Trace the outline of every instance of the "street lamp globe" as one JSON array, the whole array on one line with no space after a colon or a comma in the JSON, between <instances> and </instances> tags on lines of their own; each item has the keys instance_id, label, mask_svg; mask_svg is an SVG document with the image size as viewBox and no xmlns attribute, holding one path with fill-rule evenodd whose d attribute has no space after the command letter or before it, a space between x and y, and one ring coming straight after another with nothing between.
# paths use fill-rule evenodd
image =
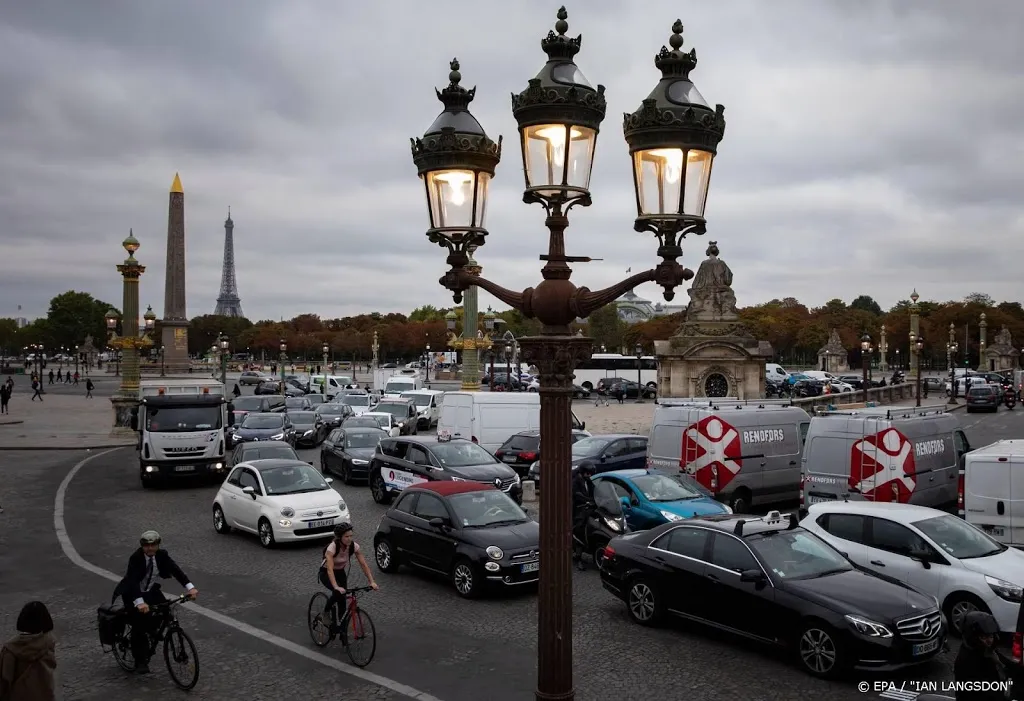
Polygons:
<instances>
[{"instance_id":1,"label":"street lamp globe","mask_svg":"<svg viewBox=\"0 0 1024 701\"><path fill-rule=\"evenodd\" d=\"M218 338L219 346L222 351L227 351L229 347L229 338L223 333L221 333Z\"/></svg>"},{"instance_id":2,"label":"street lamp globe","mask_svg":"<svg viewBox=\"0 0 1024 701\"><path fill-rule=\"evenodd\" d=\"M279 342L279 349L281 353L285 353L287 350L287 344L283 338Z\"/></svg>"},{"instance_id":3,"label":"street lamp globe","mask_svg":"<svg viewBox=\"0 0 1024 701\"><path fill-rule=\"evenodd\" d=\"M911 345L915 344L917 338L917 334L912 330L909 333L909 340Z\"/></svg>"},{"instance_id":4,"label":"street lamp globe","mask_svg":"<svg viewBox=\"0 0 1024 701\"><path fill-rule=\"evenodd\" d=\"M919 353L923 348L923 338L918 337L918 338L915 344L916 349Z\"/></svg>"},{"instance_id":5,"label":"street lamp globe","mask_svg":"<svg viewBox=\"0 0 1024 701\"><path fill-rule=\"evenodd\" d=\"M485 219L488 187L500 159L501 137L495 144L467 108L475 96L476 88L468 89L460 85L462 77L458 60L454 59L450 62L449 87L435 92L445 108L421 138L411 139L413 161L425 186L430 226L427 233L429 240L446 248L463 266L469 260L467 248L482 245L486 236Z\"/></svg>"},{"instance_id":6,"label":"street lamp globe","mask_svg":"<svg viewBox=\"0 0 1024 701\"><path fill-rule=\"evenodd\" d=\"M871 338L869 334L865 333L861 338L861 347L862 351L866 352L870 350L871 346Z\"/></svg>"},{"instance_id":7,"label":"street lamp globe","mask_svg":"<svg viewBox=\"0 0 1024 701\"><path fill-rule=\"evenodd\" d=\"M638 342L635 346L635 354L638 359L642 358L643 354L643 349L641 344L639 343Z\"/></svg>"},{"instance_id":8,"label":"street lamp globe","mask_svg":"<svg viewBox=\"0 0 1024 701\"><path fill-rule=\"evenodd\" d=\"M106 324L108 331L115 331L119 320L119 316L117 312L111 309L104 316Z\"/></svg>"},{"instance_id":9,"label":"street lamp globe","mask_svg":"<svg viewBox=\"0 0 1024 701\"><path fill-rule=\"evenodd\" d=\"M492 332L495 326L495 322L496 316L489 307L487 313L484 314L484 324L485 328L488 333Z\"/></svg>"},{"instance_id":10,"label":"street lamp globe","mask_svg":"<svg viewBox=\"0 0 1024 701\"><path fill-rule=\"evenodd\" d=\"M144 324L146 332L151 331L155 328L155 324L156 316L152 309L151 305L148 305L146 313L144 315Z\"/></svg>"},{"instance_id":11,"label":"street lamp globe","mask_svg":"<svg viewBox=\"0 0 1024 701\"><path fill-rule=\"evenodd\" d=\"M322 351L323 355L327 355L330 351L330 346L326 343L325 342L322 346Z\"/></svg>"},{"instance_id":12,"label":"street lamp globe","mask_svg":"<svg viewBox=\"0 0 1024 701\"><path fill-rule=\"evenodd\" d=\"M623 131L633 159L633 172L638 215L634 230L674 234L687 228L704 234L704 213L713 161L725 130L724 107L720 104L712 108L688 77L697 64L696 51L683 52L683 23L676 19L669 42L671 49L664 46L655 58L655 65L662 73L662 79L636 112L624 115ZM663 246L679 244L674 240L661 242Z\"/></svg>"},{"instance_id":13,"label":"street lamp globe","mask_svg":"<svg viewBox=\"0 0 1024 701\"><path fill-rule=\"evenodd\" d=\"M556 26L541 42L542 50L548 55L548 61L524 91L512 97L513 114L519 127L526 185L524 201L559 206L575 202L583 206L590 205L589 187L598 131L606 112L605 88L601 84L594 88L572 60L581 49L582 37L565 36L569 28L565 6L558 9Z\"/></svg>"},{"instance_id":14,"label":"street lamp globe","mask_svg":"<svg viewBox=\"0 0 1024 701\"><path fill-rule=\"evenodd\" d=\"M130 230L129 236L123 240L122 245L129 255L129 257L133 257L135 252L139 249L141 244L134 236L132 231Z\"/></svg>"},{"instance_id":15,"label":"street lamp globe","mask_svg":"<svg viewBox=\"0 0 1024 701\"><path fill-rule=\"evenodd\" d=\"M431 349L430 343L427 343L425 347L426 352L429 353Z\"/></svg>"},{"instance_id":16,"label":"street lamp globe","mask_svg":"<svg viewBox=\"0 0 1024 701\"><path fill-rule=\"evenodd\" d=\"M457 315L453 310L448 312L445 316L446 327L448 331L454 332L456 328L457 320Z\"/></svg>"}]
</instances>

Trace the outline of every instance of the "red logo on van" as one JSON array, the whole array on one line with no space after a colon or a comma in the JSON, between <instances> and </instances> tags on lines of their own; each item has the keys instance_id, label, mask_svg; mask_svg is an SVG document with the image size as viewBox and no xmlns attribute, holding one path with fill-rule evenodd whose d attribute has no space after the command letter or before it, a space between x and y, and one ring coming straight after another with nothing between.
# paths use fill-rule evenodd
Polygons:
<instances>
[{"instance_id":1,"label":"red logo on van","mask_svg":"<svg viewBox=\"0 0 1024 701\"><path fill-rule=\"evenodd\" d=\"M716 416L709 416L689 426L683 434L680 467L695 478L700 484L717 493L729 484L742 467L740 434L733 426Z\"/></svg>"},{"instance_id":2,"label":"red logo on van","mask_svg":"<svg viewBox=\"0 0 1024 701\"><path fill-rule=\"evenodd\" d=\"M867 499L880 502L892 502L907 503L916 486L916 466L913 445L910 440L896 429L890 428L853 443L851 451L851 463L849 483L851 489L864 495Z\"/></svg>"}]
</instances>

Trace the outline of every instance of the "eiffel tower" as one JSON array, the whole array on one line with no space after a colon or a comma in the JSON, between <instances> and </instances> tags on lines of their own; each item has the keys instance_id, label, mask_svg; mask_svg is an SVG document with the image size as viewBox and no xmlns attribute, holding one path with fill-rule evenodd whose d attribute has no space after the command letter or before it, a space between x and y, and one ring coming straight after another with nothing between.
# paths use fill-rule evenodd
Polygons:
<instances>
[{"instance_id":1,"label":"eiffel tower","mask_svg":"<svg viewBox=\"0 0 1024 701\"><path fill-rule=\"evenodd\" d=\"M221 284L214 315L232 317L243 317L236 281L234 257L233 226L229 207L227 219L224 224L225 230L225 237Z\"/></svg>"}]
</instances>

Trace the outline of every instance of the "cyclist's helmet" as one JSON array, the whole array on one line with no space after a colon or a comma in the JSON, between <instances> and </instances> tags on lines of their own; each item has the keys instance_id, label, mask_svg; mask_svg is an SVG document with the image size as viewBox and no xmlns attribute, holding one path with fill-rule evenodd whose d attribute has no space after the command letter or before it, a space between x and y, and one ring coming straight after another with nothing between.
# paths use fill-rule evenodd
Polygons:
<instances>
[{"instance_id":1,"label":"cyclist's helmet","mask_svg":"<svg viewBox=\"0 0 1024 701\"><path fill-rule=\"evenodd\" d=\"M155 544L159 545L161 542L161 537L159 533L154 530L148 530L141 534L140 541L140 545Z\"/></svg>"},{"instance_id":2,"label":"cyclist's helmet","mask_svg":"<svg viewBox=\"0 0 1024 701\"><path fill-rule=\"evenodd\" d=\"M339 539L343 537L346 533L353 531L353 527L350 523L344 522L335 527L334 532L334 536Z\"/></svg>"},{"instance_id":3,"label":"cyclist's helmet","mask_svg":"<svg viewBox=\"0 0 1024 701\"><path fill-rule=\"evenodd\" d=\"M588 461L584 461L578 466L577 470L580 475L586 477L590 477L594 475L595 471L595 466L593 462Z\"/></svg>"}]
</instances>

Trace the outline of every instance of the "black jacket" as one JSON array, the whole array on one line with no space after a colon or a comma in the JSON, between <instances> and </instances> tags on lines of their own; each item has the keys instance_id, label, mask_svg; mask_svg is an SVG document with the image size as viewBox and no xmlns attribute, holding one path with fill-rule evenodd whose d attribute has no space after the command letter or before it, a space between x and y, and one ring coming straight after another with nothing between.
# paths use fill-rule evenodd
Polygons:
<instances>
[{"instance_id":1,"label":"black jacket","mask_svg":"<svg viewBox=\"0 0 1024 701\"><path fill-rule=\"evenodd\" d=\"M958 682L1002 682L1006 680L1007 676L1005 668L994 653L986 653L981 650L962 644L955 660L954 667L954 679ZM1009 697L1002 691L998 689L984 691L965 691L957 690L955 697L957 701L1005 701Z\"/></svg>"},{"instance_id":2,"label":"black jacket","mask_svg":"<svg viewBox=\"0 0 1024 701\"><path fill-rule=\"evenodd\" d=\"M572 485L572 499L574 519L578 520L586 514L588 506L594 501L594 486L591 480L577 473L573 476Z\"/></svg>"},{"instance_id":3,"label":"black jacket","mask_svg":"<svg viewBox=\"0 0 1024 701\"><path fill-rule=\"evenodd\" d=\"M125 575L115 589L113 597L124 596L130 601L137 599L141 594L141 586L146 574L146 558L140 546L130 557ZM166 550L160 549L155 553L156 576L162 579L168 579L172 577L180 583L183 587L191 581Z\"/></svg>"}]
</instances>

